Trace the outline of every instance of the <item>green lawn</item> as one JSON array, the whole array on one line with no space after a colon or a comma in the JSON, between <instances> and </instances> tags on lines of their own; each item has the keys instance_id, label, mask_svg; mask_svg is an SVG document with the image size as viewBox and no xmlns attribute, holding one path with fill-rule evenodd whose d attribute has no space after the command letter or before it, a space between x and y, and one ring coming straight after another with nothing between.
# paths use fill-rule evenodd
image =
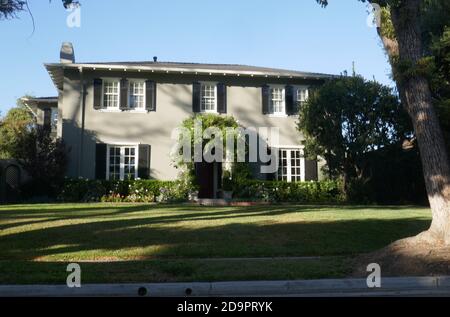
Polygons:
<instances>
[{"instance_id":1,"label":"green lawn","mask_svg":"<svg viewBox=\"0 0 450 317\"><path fill-rule=\"evenodd\" d=\"M284 205L245 207L203 207L183 205L105 204L48 204L44 205L20 205L0 206L0 283L65 283L65 264L71 261L82 261L83 282L117 282L197 280L266 279L339 277L348 273L348 259L357 254L380 248L397 239L415 234L427 228L430 222L430 210L425 208L411 207L306 206ZM256 260L246 259L228 260L220 258L239 258L243 257L274 257L275 259ZM300 260L277 257L324 256L320 259Z\"/></svg>"}]
</instances>

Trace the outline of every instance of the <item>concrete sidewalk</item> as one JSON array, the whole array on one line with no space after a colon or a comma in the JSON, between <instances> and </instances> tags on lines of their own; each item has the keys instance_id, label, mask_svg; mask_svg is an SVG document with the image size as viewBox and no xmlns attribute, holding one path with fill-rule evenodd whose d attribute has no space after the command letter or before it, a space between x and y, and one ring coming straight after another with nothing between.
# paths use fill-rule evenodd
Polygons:
<instances>
[{"instance_id":1,"label":"concrete sidewalk","mask_svg":"<svg viewBox=\"0 0 450 317\"><path fill-rule=\"evenodd\" d=\"M86 284L79 288L69 288L64 285L0 285L0 296L55 296L59 297L74 296L140 296L161 297L184 296L300 296L308 297L313 296L450 296L450 276L442 276L438 277L416 277L382 278L381 283L381 288L367 288L366 279L333 279L311 280L277 281L250 281L216 282L170 283L117 284Z\"/></svg>"}]
</instances>

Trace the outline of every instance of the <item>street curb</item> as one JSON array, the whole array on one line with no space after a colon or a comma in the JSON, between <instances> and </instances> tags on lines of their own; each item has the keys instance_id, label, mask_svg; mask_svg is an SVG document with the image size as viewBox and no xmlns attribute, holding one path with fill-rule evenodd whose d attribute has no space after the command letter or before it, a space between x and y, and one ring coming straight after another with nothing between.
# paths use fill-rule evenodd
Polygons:
<instances>
[{"instance_id":1,"label":"street curb","mask_svg":"<svg viewBox=\"0 0 450 317\"><path fill-rule=\"evenodd\" d=\"M57 297L82 296L141 296L158 297L233 296L359 296L406 296L429 295L450 296L450 276L437 276L435 277L406 277L382 278L380 288L367 288L366 279L334 279L279 281L248 281L214 282L172 283L112 284L86 284L79 288L70 288L64 285L0 285L0 296L4 297L27 296L53 296Z\"/></svg>"}]
</instances>

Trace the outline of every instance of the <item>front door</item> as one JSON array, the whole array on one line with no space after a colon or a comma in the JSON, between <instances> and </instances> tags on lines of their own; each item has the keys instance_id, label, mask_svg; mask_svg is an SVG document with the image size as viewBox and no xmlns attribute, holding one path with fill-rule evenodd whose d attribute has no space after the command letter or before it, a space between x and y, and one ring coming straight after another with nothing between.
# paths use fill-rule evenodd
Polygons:
<instances>
[{"instance_id":1,"label":"front door","mask_svg":"<svg viewBox=\"0 0 450 317\"><path fill-rule=\"evenodd\" d=\"M209 199L217 198L217 193L220 188L221 178L221 172L222 168L221 163L214 162L212 163L203 162L195 164L195 168L197 180L199 187L199 192L198 197L201 198L211 198Z\"/></svg>"}]
</instances>

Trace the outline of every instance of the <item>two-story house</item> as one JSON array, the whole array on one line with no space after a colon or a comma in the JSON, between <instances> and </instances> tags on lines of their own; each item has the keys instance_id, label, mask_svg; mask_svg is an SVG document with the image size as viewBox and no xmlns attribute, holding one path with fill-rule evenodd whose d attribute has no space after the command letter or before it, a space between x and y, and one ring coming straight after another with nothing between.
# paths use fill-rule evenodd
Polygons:
<instances>
[{"instance_id":1,"label":"two-story house","mask_svg":"<svg viewBox=\"0 0 450 317\"><path fill-rule=\"evenodd\" d=\"M60 63L44 64L59 93L52 107L57 107L57 112L52 112L47 99L47 117L54 117L56 134L71 148L67 176L98 179L151 178L165 180L177 179L178 171L171 163L170 152L173 146L172 131L185 119L196 113L215 113L219 115L231 115L244 127L279 127L279 144L268 144L279 153L279 171L271 176L255 173L255 177L266 179L270 177L290 182L297 181L317 180L319 176L318 162L306 160L303 154L302 137L296 127L298 109L307 100L309 88L323 84L331 75L250 66L234 65L160 62L155 58L150 62L75 63L72 44L63 43ZM203 196L215 197L218 179L216 168L202 168ZM39 99L33 100L39 104Z\"/></svg>"}]
</instances>

